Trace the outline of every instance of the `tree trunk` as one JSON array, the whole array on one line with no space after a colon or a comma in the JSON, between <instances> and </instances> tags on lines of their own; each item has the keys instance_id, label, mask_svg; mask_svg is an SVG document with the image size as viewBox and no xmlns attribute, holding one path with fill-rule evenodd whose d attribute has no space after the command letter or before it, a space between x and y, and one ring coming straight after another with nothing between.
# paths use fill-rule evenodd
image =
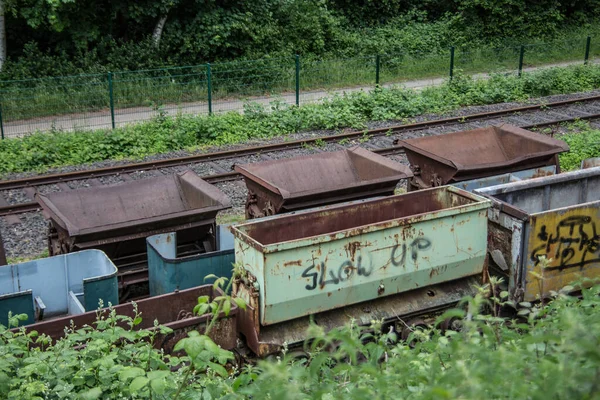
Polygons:
<instances>
[{"instance_id":1,"label":"tree trunk","mask_svg":"<svg viewBox=\"0 0 600 400\"><path fill-rule=\"evenodd\" d=\"M7 53L6 32L5 25L4 4L4 0L0 0L0 70L2 70L6 59Z\"/></svg>"},{"instance_id":2,"label":"tree trunk","mask_svg":"<svg viewBox=\"0 0 600 400\"><path fill-rule=\"evenodd\" d=\"M156 25L152 36L154 44L154 46L158 48L159 46L163 30L167 19L167 15L165 13L159 20Z\"/></svg>"}]
</instances>

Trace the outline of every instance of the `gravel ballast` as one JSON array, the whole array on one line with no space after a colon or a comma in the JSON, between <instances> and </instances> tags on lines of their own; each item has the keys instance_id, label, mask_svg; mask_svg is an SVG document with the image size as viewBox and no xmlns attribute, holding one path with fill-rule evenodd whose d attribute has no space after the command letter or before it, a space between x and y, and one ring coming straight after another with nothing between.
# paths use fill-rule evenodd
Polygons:
<instances>
[{"instance_id":1,"label":"gravel ballast","mask_svg":"<svg viewBox=\"0 0 600 400\"><path fill-rule=\"evenodd\" d=\"M358 145L368 148L388 147L394 139L406 139L434 135L504 123L522 125L546 122L553 120L600 113L600 101L582 104L575 104L563 107L519 114L480 121L453 124L414 131L409 131L387 136L372 137L367 141L361 138L274 152L268 152L261 155L242 156L205 163L163 169L156 171L143 171L127 174L130 179L144 179L182 171L192 168L199 176L207 176L231 171L233 165L274 160L338 150ZM0 218L0 229L8 257L29 257L38 255L47 249L46 239L47 223L39 212L21 214L19 224L10 225L4 218ZM331 131L318 130L279 137L268 140L258 140L247 143L208 148L193 152L180 151L154 155L140 161L152 161L203 153L229 150L251 146L271 144L338 134L341 130ZM505 103L491 105L467 107L449 113L424 115L403 121L380 121L367 123L368 129L386 128L408 123L434 120L512 108L527 105L529 103ZM233 208L223 213L224 220L230 216L236 219L243 214L247 193L243 181L215 183L231 200ZM131 160L107 161L85 165L64 167L47 171L43 175L101 168L129 164ZM600 94L600 89L592 92L552 96L541 99L532 99L530 104L542 102L547 103L591 96ZM1 193L7 203L12 205L30 201L23 190L12 190ZM97 178L101 184L126 184L129 179L124 179L118 175ZM47 194L61 190L57 185L47 185L36 188L40 193ZM94 186L86 180L67 182L72 189ZM5 174L4 179L17 179L37 175L34 173ZM391 157L404 164L409 164L403 155L396 155ZM566 128L557 128L556 132L564 132ZM405 187L403 182L398 187Z\"/></svg>"}]
</instances>

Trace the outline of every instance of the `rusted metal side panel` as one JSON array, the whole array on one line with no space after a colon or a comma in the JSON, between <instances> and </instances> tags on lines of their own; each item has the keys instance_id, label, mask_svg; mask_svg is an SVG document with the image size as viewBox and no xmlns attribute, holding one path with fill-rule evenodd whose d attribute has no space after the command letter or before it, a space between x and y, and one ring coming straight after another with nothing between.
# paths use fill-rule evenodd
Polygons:
<instances>
[{"instance_id":1,"label":"rusted metal side panel","mask_svg":"<svg viewBox=\"0 0 600 400\"><path fill-rule=\"evenodd\" d=\"M564 209L550 211L531 215L529 222L529 232L526 253L526 281L524 299L530 301L548 295L550 291L557 291L566 286L583 278L600 279L600 202ZM540 255L550 260L547 267L543 268L539 260Z\"/></svg>"},{"instance_id":2,"label":"rusted metal side panel","mask_svg":"<svg viewBox=\"0 0 600 400\"><path fill-rule=\"evenodd\" d=\"M369 300L474 275L481 273L486 255L488 201L453 187L446 187L403 195L299 215L284 216L234 227L236 260L256 279L260 295L260 324L264 326ZM414 215L406 210L413 207Z\"/></svg>"},{"instance_id":3,"label":"rusted metal side panel","mask_svg":"<svg viewBox=\"0 0 600 400\"><path fill-rule=\"evenodd\" d=\"M180 174L140 180L127 184L110 185L35 196L45 213L49 218L58 234L58 242L51 254L59 254L78 248L90 248L149 236L155 234L192 228L213 223L218 212L231 206L226 196L216 188L203 181L191 171Z\"/></svg>"},{"instance_id":4,"label":"rusted metal side panel","mask_svg":"<svg viewBox=\"0 0 600 400\"><path fill-rule=\"evenodd\" d=\"M523 170L554 165L558 167L556 155L569 149L565 142L509 125L502 125L421 138L399 141L399 145L404 147L415 176L410 181L409 190L420 189Z\"/></svg>"},{"instance_id":5,"label":"rusted metal side panel","mask_svg":"<svg viewBox=\"0 0 600 400\"><path fill-rule=\"evenodd\" d=\"M234 169L244 176L248 190L248 197L246 205L246 218L251 219L297 210L380 195L391 195L400 179L413 176L408 167L359 147L346 150L245 165L236 165Z\"/></svg>"},{"instance_id":6,"label":"rusted metal side panel","mask_svg":"<svg viewBox=\"0 0 600 400\"><path fill-rule=\"evenodd\" d=\"M211 299L224 293L218 289L214 289L210 284L199 287L137 301L137 308L142 317L142 322L133 329L154 329L154 320L158 320L159 324L172 328L174 333L167 335L159 334L154 343L157 348L164 349L166 353L170 353L177 342L187 336L188 331L197 330L202 334L212 317L212 313L193 317L192 311L197 302L198 297L208 295ZM30 325L25 328L29 331L35 330L40 334L48 334L54 341L65 336L64 330L72 324L77 329L87 325L92 327L96 320L98 311L91 311L83 314L46 321ZM234 303L227 318L222 311L209 336L218 344L225 349L233 349L237 343L237 324L236 320L239 309ZM134 317L135 311L131 302L114 307L117 315ZM128 328L124 322L118 322L124 327ZM108 312L107 308L100 312Z\"/></svg>"}]
</instances>

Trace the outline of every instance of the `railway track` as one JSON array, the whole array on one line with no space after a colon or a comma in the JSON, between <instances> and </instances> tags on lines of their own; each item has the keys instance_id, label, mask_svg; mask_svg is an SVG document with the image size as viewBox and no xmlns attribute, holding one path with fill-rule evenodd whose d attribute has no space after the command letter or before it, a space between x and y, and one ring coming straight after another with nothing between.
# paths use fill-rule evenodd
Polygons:
<instances>
[{"instance_id":1,"label":"railway track","mask_svg":"<svg viewBox=\"0 0 600 400\"><path fill-rule=\"evenodd\" d=\"M60 190L71 190L67 182L87 180L94 186L102 185L98 178L118 175L124 181L132 180L129 174L141 171L151 171L151 174L161 169L203 163L212 163L216 161L283 151L317 145L314 149L319 151L318 144L329 143L337 143L341 141L377 137L388 146L382 147L368 146L371 151L384 155L392 155L402 153L402 148L395 145L395 141L385 137L406 132L416 132L438 127L484 121L500 117L514 116L525 117L524 113L535 113L541 111L557 111L562 107L600 101L600 95L585 98L573 99L549 103L544 103L508 109L401 125L364 131L359 131L266 145L248 147L218 152L110 167L57 174L42 175L0 182L0 191L23 190L29 201L14 204L10 204L0 196L0 216L9 217L22 213L35 211L40 207L32 200L38 186L57 184ZM563 118L529 124L515 124L527 129L542 128L582 120L593 120L600 119L600 113L586 113L573 117ZM220 168L220 173L203 176L201 177L212 184L240 179L240 175L235 172L227 172Z\"/></svg>"}]
</instances>

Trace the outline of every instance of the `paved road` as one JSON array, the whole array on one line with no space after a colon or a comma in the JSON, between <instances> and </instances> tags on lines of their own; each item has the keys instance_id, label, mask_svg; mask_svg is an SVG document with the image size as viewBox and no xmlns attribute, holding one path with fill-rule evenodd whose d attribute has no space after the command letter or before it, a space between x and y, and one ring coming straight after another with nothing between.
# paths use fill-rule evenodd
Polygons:
<instances>
[{"instance_id":1,"label":"paved road","mask_svg":"<svg viewBox=\"0 0 600 400\"><path fill-rule=\"evenodd\" d=\"M76 129L111 129L111 117L109 109L101 111L54 116L25 120L10 121L4 124L4 131L5 137L16 137L37 131L47 131L53 128L65 131L70 131ZM150 119L157 114L151 107L139 107L115 110L115 126L122 126ZM360 91L372 91L373 85L324 91L317 91L301 92L300 97L300 105L309 102L317 102L332 95ZM180 113L202 115L208 114L208 104L204 102L165 105L163 109L166 114L173 115ZM398 85L417 90L430 86L441 85L447 78L435 78L392 83L382 85L386 87ZM218 100L213 102L213 112L242 111L244 103L249 99L235 100L226 101ZM295 93L285 93L276 97L271 96L250 98L251 101L265 105L277 98L291 104L295 104ZM581 61L545 65L543 68L581 64ZM477 79L487 79L490 75L481 73L472 76ZM533 71L541 67L524 68L524 72Z\"/></svg>"}]
</instances>

